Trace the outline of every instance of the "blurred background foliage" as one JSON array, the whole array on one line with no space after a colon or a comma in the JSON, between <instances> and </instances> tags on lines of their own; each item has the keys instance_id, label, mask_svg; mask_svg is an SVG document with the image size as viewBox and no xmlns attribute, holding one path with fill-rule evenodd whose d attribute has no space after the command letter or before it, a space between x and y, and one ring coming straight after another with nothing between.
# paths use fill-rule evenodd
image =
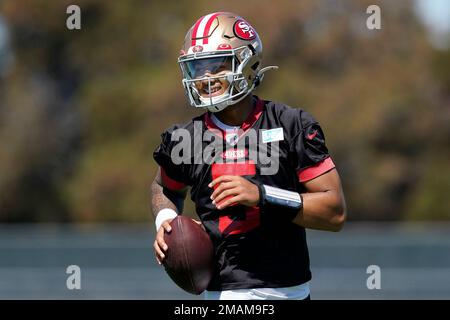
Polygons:
<instances>
[{"instance_id":1,"label":"blurred background foliage","mask_svg":"<svg viewBox=\"0 0 450 320\"><path fill-rule=\"evenodd\" d=\"M324 129L329 148L341 174L348 204L350 220L450 220L450 125L450 50L433 48L427 36L426 28L416 15L413 1L293 1L289 0L271 1L116 1L80 0L82 29L71 31L66 28L66 8L72 1L24 0L5 0L0 3L0 205L0 222L150 222L149 189L156 167L151 155L160 140L160 133L173 123L184 122L200 112L187 106L176 61L184 35L199 16L216 11L232 11L245 17L257 30L264 42L264 63L279 65L280 69L267 75L263 84L255 93L262 98L281 102L308 110L319 120ZM366 29L366 7L377 3L382 9L382 30ZM185 210L192 213L192 203Z\"/></svg>"}]
</instances>

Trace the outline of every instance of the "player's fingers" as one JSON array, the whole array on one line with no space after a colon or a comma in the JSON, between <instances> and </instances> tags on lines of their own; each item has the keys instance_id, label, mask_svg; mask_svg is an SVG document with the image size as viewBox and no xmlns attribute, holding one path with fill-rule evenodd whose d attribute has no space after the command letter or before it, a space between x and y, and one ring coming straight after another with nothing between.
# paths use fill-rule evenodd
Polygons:
<instances>
[{"instance_id":1,"label":"player's fingers","mask_svg":"<svg viewBox=\"0 0 450 320\"><path fill-rule=\"evenodd\" d=\"M236 186L236 183L234 182L224 182L220 184L212 194L210 198L213 200L222 192L227 189L228 189L232 188Z\"/></svg>"},{"instance_id":2,"label":"player's fingers","mask_svg":"<svg viewBox=\"0 0 450 320\"><path fill-rule=\"evenodd\" d=\"M223 175L213 180L208 186L211 188L215 187L213 186L215 185L222 182L231 181L235 179L235 176L227 175Z\"/></svg>"},{"instance_id":3,"label":"player's fingers","mask_svg":"<svg viewBox=\"0 0 450 320\"><path fill-rule=\"evenodd\" d=\"M165 221L161 224L161 225L167 233L171 232L171 228L170 223L173 219L169 219Z\"/></svg>"},{"instance_id":4,"label":"player's fingers","mask_svg":"<svg viewBox=\"0 0 450 320\"><path fill-rule=\"evenodd\" d=\"M156 240L158 245L162 250L166 251L168 248L168 247L164 240L163 233L164 232L158 232L157 237L156 235ZM161 227L160 230L164 231Z\"/></svg>"},{"instance_id":5,"label":"player's fingers","mask_svg":"<svg viewBox=\"0 0 450 320\"><path fill-rule=\"evenodd\" d=\"M222 200L226 197L232 195L236 195L238 194L238 190L235 186L235 188L225 190L222 192L213 200L213 204L214 204L217 206L220 202Z\"/></svg>"},{"instance_id":6,"label":"player's fingers","mask_svg":"<svg viewBox=\"0 0 450 320\"><path fill-rule=\"evenodd\" d=\"M217 206L218 209L221 210L226 208L230 205L234 203L238 203L242 200L242 196L240 195L238 195L231 198L224 201L224 202Z\"/></svg>"},{"instance_id":7,"label":"player's fingers","mask_svg":"<svg viewBox=\"0 0 450 320\"><path fill-rule=\"evenodd\" d=\"M210 197L211 200L214 200L215 197L217 197L217 195L221 193L226 187L226 185L229 183L221 183L221 184L217 186L217 187L213 192Z\"/></svg>"},{"instance_id":8,"label":"player's fingers","mask_svg":"<svg viewBox=\"0 0 450 320\"><path fill-rule=\"evenodd\" d=\"M159 243L155 240L154 245L154 249L157 256L160 261L162 261L165 257L164 253L162 251Z\"/></svg>"},{"instance_id":9,"label":"player's fingers","mask_svg":"<svg viewBox=\"0 0 450 320\"><path fill-rule=\"evenodd\" d=\"M159 257L159 256L156 252L155 250L155 258L158 264L161 265L162 263L162 262Z\"/></svg>"}]
</instances>

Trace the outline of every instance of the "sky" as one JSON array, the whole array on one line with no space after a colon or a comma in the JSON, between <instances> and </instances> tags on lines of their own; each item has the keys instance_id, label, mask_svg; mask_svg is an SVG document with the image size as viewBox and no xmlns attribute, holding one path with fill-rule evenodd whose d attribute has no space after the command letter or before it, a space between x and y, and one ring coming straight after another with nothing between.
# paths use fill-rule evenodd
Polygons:
<instances>
[{"instance_id":1,"label":"sky","mask_svg":"<svg viewBox=\"0 0 450 320\"><path fill-rule=\"evenodd\" d=\"M430 32L430 39L433 45L438 48L445 49L450 48L450 0L416 0L416 6L415 8L416 12L428 28Z\"/></svg>"}]
</instances>

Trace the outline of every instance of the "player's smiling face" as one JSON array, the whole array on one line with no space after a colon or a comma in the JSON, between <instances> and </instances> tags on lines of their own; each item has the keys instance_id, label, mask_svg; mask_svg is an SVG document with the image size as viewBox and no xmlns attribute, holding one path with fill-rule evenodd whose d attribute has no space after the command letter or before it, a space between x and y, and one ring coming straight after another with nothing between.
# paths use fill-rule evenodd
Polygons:
<instances>
[{"instance_id":1,"label":"player's smiling face","mask_svg":"<svg viewBox=\"0 0 450 320\"><path fill-rule=\"evenodd\" d=\"M226 77L228 73L232 72L232 64L230 59L218 58L220 59L208 59L200 60L196 62L195 69L195 78L201 78L201 80L195 82L195 86L199 93L202 97L207 98L219 96L225 93L228 89L230 84Z\"/></svg>"},{"instance_id":2,"label":"player's smiling face","mask_svg":"<svg viewBox=\"0 0 450 320\"><path fill-rule=\"evenodd\" d=\"M208 78L206 78L204 80L196 82L196 87L201 96L205 98L208 98L222 95L226 92L229 86L229 83L224 76L220 78L215 78L210 80L209 82ZM215 74L207 75L209 74L205 75L208 77L214 76L218 76L221 74Z\"/></svg>"}]
</instances>

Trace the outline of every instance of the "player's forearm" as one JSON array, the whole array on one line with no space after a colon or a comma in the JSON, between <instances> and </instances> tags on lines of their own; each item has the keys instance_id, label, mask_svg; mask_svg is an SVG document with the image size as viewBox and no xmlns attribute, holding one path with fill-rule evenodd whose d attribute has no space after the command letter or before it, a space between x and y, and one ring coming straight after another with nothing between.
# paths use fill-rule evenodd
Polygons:
<instances>
[{"instance_id":1,"label":"player's forearm","mask_svg":"<svg viewBox=\"0 0 450 320\"><path fill-rule=\"evenodd\" d=\"M346 218L346 207L344 197L337 192L329 190L331 191L307 193L302 194L303 202L303 207L294 219L293 222L306 228L330 231L337 231L341 230Z\"/></svg>"},{"instance_id":2,"label":"player's forearm","mask_svg":"<svg viewBox=\"0 0 450 320\"><path fill-rule=\"evenodd\" d=\"M184 195L175 193L176 192L171 192L163 187L159 182L156 177L151 186L151 207L154 218L156 218L157 213L166 208L172 209L179 213L181 213L183 209L184 201Z\"/></svg>"}]
</instances>

